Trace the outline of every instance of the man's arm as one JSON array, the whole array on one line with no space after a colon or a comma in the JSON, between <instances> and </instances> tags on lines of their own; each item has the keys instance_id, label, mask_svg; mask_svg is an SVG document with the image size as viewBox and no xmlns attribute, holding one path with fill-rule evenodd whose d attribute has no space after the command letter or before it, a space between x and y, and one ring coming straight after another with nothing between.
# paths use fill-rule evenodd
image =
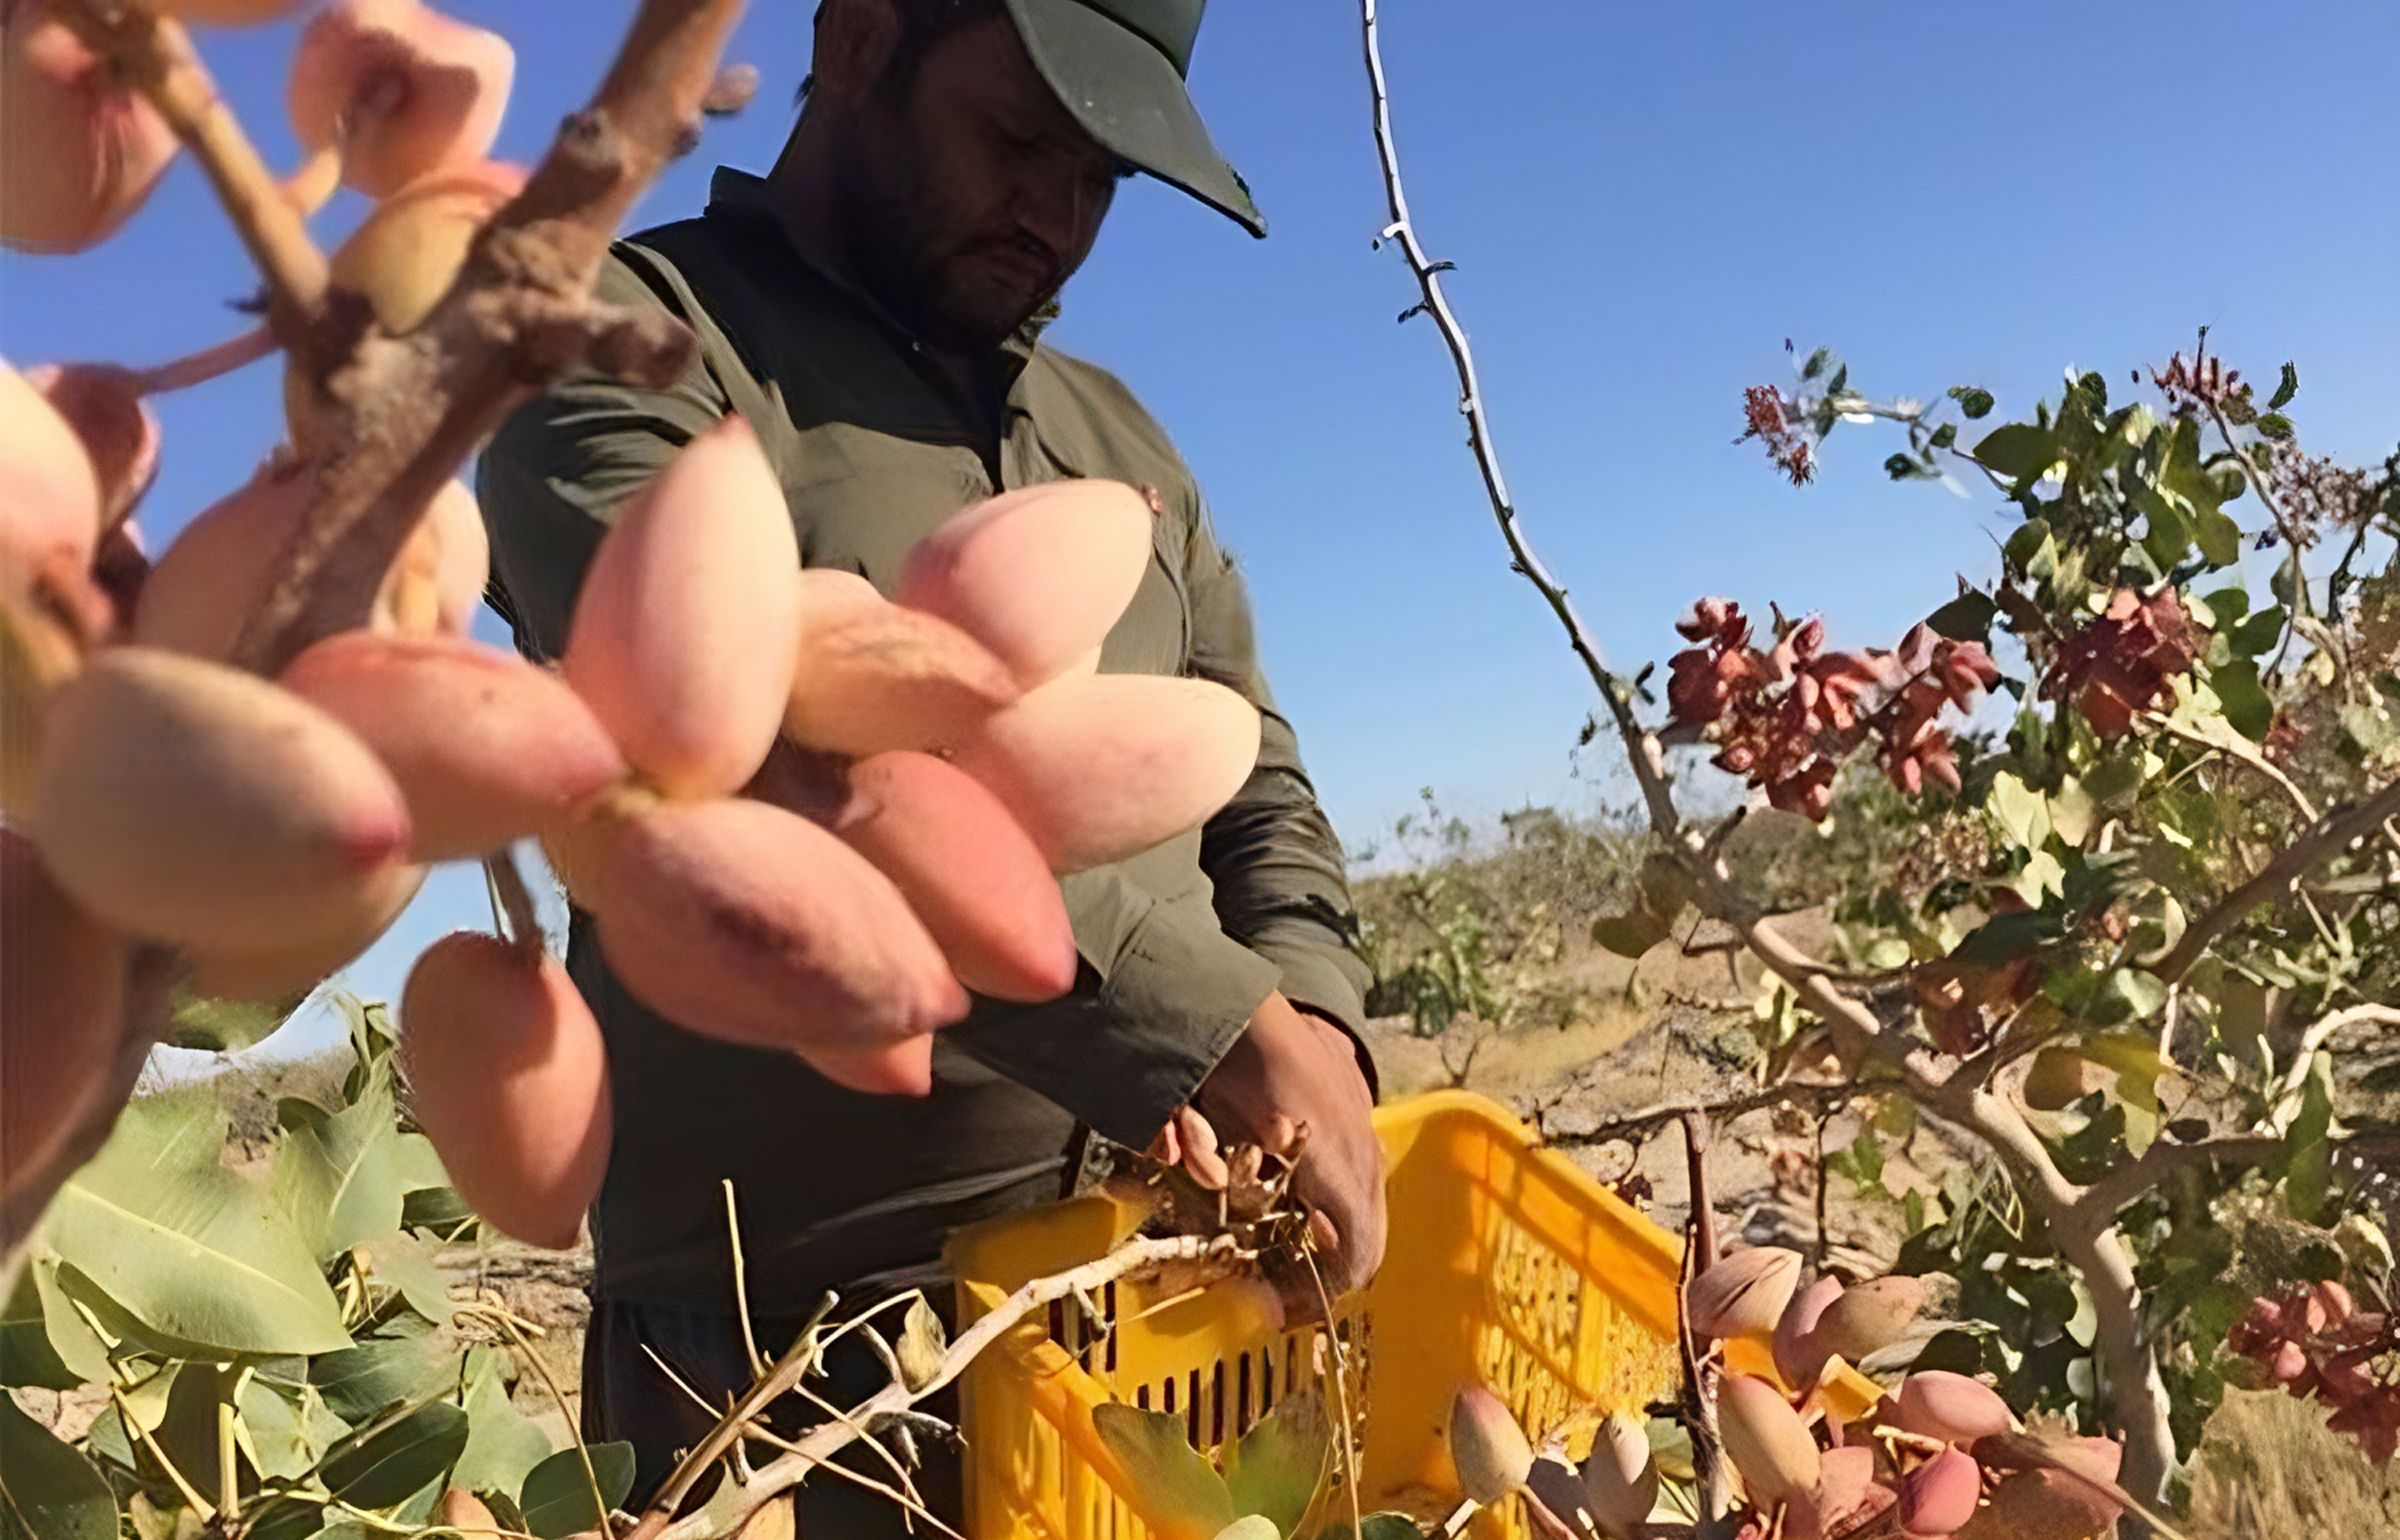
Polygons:
<instances>
[{"instance_id":1,"label":"man's arm","mask_svg":"<svg viewBox=\"0 0 2400 1540\"><path fill-rule=\"evenodd\" d=\"M1283 1150L1302 1125L1308 1137L1294 1180L1294 1193L1313 1208L1314 1268L1276 1279L1288 1313L1310 1319L1322 1313L1317 1288L1334 1299L1368 1282L1381 1261L1386 1233L1382 1154L1372 1126L1375 1073L1361 1036L1368 971L1353 944L1356 931L1341 849L1301 763L1295 731L1276 707L1257 653L1251 607L1241 575L1217 542L1204 510L1197 513L1185 569L1193 619L1192 672L1243 693L1262 713L1259 763L1241 790L1204 828L1202 855L1223 929L1277 965L1282 980L1192 1102L1220 1138Z\"/></svg>"}]
</instances>

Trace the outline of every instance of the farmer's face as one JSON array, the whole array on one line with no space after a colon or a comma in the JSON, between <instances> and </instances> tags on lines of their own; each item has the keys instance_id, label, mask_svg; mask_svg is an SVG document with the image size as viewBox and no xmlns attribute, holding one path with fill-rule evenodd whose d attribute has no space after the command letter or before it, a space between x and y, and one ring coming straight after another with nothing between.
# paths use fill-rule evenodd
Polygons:
<instances>
[{"instance_id":1,"label":"farmer's face","mask_svg":"<svg viewBox=\"0 0 2400 1540\"><path fill-rule=\"evenodd\" d=\"M885 304L940 345L963 348L989 347L1003 340L1052 297L1087 257L1114 196L1121 165L1076 125L1037 72L1007 18L996 16L958 28L934 44L909 75L890 67L858 104L854 154L845 165L859 275Z\"/></svg>"}]
</instances>

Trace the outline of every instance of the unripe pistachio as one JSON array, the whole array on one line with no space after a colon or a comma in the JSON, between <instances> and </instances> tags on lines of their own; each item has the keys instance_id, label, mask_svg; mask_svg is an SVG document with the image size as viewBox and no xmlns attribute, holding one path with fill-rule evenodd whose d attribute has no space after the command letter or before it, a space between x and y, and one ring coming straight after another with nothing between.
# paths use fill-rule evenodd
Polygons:
<instances>
[{"instance_id":1,"label":"unripe pistachio","mask_svg":"<svg viewBox=\"0 0 2400 1540\"><path fill-rule=\"evenodd\" d=\"M50 703L27 823L59 883L96 914L131 933L200 950L268 952L301 947L350 932L381 904L387 872L409 844L409 822L400 792L374 755L347 728L285 690L236 670L147 648L119 646L95 655Z\"/></svg>"},{"instance_id":2,"label":"unripe pistachio","mask_svg":"<svg viewBox=\"0 0 2400 1540\"><path fill-rule=\"evenodd\" d=\"M449 291L463 266L474 238L491 217L521 190L526 177L521 167L481 161L438 172L410 184L384 200L332 256L329 273L335 286L365 295L382 329L400 335L414 330Z\"/></svg>"},{"instance_id":3,"label":"unripe pistachio","mask_svg":"<svg viewBox=\"0 0 2400 1540\"><path fill-rule=\"evenodd\" d=\"M989 649L1025 688L1032 689L1066 672L1101 642L1129 604L1152 559L1152 513L1141 495L1121 482L1068 480L1009 493L969 508L917 543L902 561L894 592L896 602L950 621Z\"/></svg>"},{"instance_id":4,"label":"unripe pistachio","mask_svg":"<svg viewBox=\"0 0 2400 1540\"><path fill-rule=\"evenodd\" d=\"M1827 1306L1814 1329L1816 1344L1854 1364L1894 1344L1914 1322L1925 1300L1925 1287L1920 1278L1893 1275L1852 1286Z\"/></svg>"},{"instance_id":5,"label":"unripe pistachio","mask_svg":"<svg viewBox=\"0 0 2400 1540\"><path fill-rule=\"evenodd\" d=\"M77 904L53 879L32 841L19 831L0 825L0 1196L60 1157L69 1136L109 1075L116 1035L122 1028L128 944Z\"/></svg>"},{"instance_id":6,"label":"unripe pistachio","mask_svg":"<svg viewBox=\"0 0 2400 1540\"><path fill-rule=\"evenodd\" d=\"M1725 1452L1743 1478L1747 1492L1763 1506L1811 1503L1820 1476L1820 1451L1807 1424L1780 1391L1762 1379L1738 1373L1725 1375L1719 1386L1718 1416Z\"/></svg>"},{"instance_id":7,"label":"unripe pistachio","mask_svg":"<svg viewBox=\"0 0 2400 1540\"><path fill-rule=\"evenodd\" d=\"M24 376L69 426L86 451L99 490L98 527L104 530L123 522L156 477L160 454L160 427L141 393L139 378L131 371L111 364L38 365Z\"/></svg>"},{"instance_id":8,"label":"unripe pistachio","mask_svg":"<svg viewBox=\"0 0 2400 1540\"><path fill-rule=\"evenodd\" d=\"M1899 1505L1902 1526L1911 1540L1933 1540L1952 1535L1974 1518L1982 1493L1982 1471L1973 1457L1953 1447L1946 1448L1902 1477Z\"/></svg>"},{"instance_id":9,"label":"unripe pistachio","mask_svg":"<svg viewBox=\"0 0 2400 1540\"><path fill-rule=\"evenodd\" d=\"M780 485L746 421L730 415L681 451L629 500L592 559L571 621L562 670L634 767L671 795L700 798L730 794L750 780L767 756L791 693L803 622L797 539Z\"/></svg>"},{"instance_id":10,"label":"unripe pistachio","mask_svg":"<svg viewBox=\"0 0 2400 1540\"><path fill-rule=\"evenodd\" d=\"M2000 1395L1979 1381L1950 1371L1927 1370L1914 1373L1903 1382L1897 1400L1899 1425L1911 1432L1950 1443L1971 1443L1976 1439L2009 1431L2014 1425L2013 1417Z\"/></svg>"},{"instance_id":11,"label":"unripe pistachio","mask_svg":"<svg viewBox=\"0 0 2400 1540\"><path fill-rule=\"evenodd\" d=\"M595 897L599 940L612 969L630 993L669 1020L700 1034L748 1045L789 1049L813 1060L818 1052L853 1055L902 1043L959 1020L969 1001L930 937L893 884L832 834L783 809L741 798L658 804L625 820L608 834Z\"/></svg>"},{"instance_id":12,"label":"unripe pistachio","mask_svg":"<svg viewBox=\"0 0 2400 1540\"><path fill-rule=\"evenodd\" d=\"M102 492L90 455L71 424L42 393L34 379L0 363L0 595L22 598L29 592L31 576L44 569L80 573L89 568L102 524Z\"/></svg>"},{"instance_id":13,"label":"unripe pistachio","mask_svg":"<svg viewBox=\"0 0 2400 1540\"><path fill-rule=\"evenodd\" d=\"M962 770L929 755L897 750L859 762L850 773L851 796L834 831L893 881L940 947L962 984L980 995L1028 1003L1057 998L1073 986L1079 959L1061 890L1038 849L995 796Z\"/></svg>"},{"instance_id":14,"label":"unripe pistachio","mask_svg":"<svg viewBox=\"0 0 2400 1540\"><path fill-rule=\"evenodd\" d=\"M606 1055L598 1025L562 965L546 955L530 959L510 943L485 933L456 932L422 954L410 975L401 1003L401 1050L417 1114L461 1197L494 1227L530 1244L561 1250L574 1245L584 1212L596 1197L607 1161L612 1123Z\"/></svg>"},{"instance_id":15,"label":"unripe pistachio","mask_svg":"<svg viewBox=\"0 0 2400 1540\"><path fill-rule=\"evenodd\" d=\"M0 32L0 166L0 245L28 252L77 252L106 239L142 205L180 145L154 107L56 17L54 0L17 0Z\"/></svg>"},{"instance_id":16,"label":"unripe pistachio","mask_svg":"<svg viewBox=\"0 0 2400 1540\"><path fill-rule=\"evenodd\" d=\"M945 620L887 602L861 576L814 568L801 575L804 622L782 729L794 741L814 749L862 757L894 750L946 751L1019 697L1019 687L1002 663L978 642Z\"/></svg>"},{"instance_id":17,"label":"unripe pistachio","mask_svg":"<svg viewBox=\"0 0 2400 1540\"><path fill-rule=\"evenodd\" d=\"M1483 1507L1495 1504L1523 1488L1532 1472L1534 1454L1523 1430L1509 1409L1489 1389L1473 1384L1459 1391L1454 1399L1449 1427L1449 1446L1463 1495Z\"/></svg>"},{"instance_id":18,"label":"unripe pistachio","mask_svg":"<svg viewBox=\"0 0 2400 1540\"><path fill-rule=\"evenodd\" d=\"M1066 874L1121 861L1198 827L1233 798L1257 765L1261 726L1258 710L1242 696L1211 681L1126 675L1055 680L999 713L958 745L955 762L999 795L1058 873Z\"/></svg>"},{"instance_id":19,"label":"unripe pistachio","mask_svg":"<svg viewBox=\"0 0 2400 1540\"><path fill-rule=\"evenodd\" d=\"M515 55L505 38L453 19L412 0L338 0L315 17L301 38L289 79L287 102L295 132L305 150L341 149L344 183L376 199L389 197L422 177L484 158L497 136L513 77Z\"/></svg>"},{"instance_id":20,"label":"unripe pistachio","mask_svg":"<svg viewBox=\"0 0 2400 1540\"><path fill-rule=\"evenodd\" d=\"M1658 1500L1659 1476L1646 1430L1639 1420L1618 1410L1605 1419L1581 1473L1584 1503L1606 1540L1636 1540Z\"/></svg>"},{"instance_id":21,"label":"unripe pistachio","mask_svg":"<svg viewBox=\"0 0 2400 1540\"><path fill-rule=\"evenodd\" d=\"M1778 1373L1797 1392L1814 1387L1833 1351L1817 1337L1817 1327L1829 1307L1843 1296L1843 1286L1837 1278L1823 1275L1795 1294L1777 1320L1771 1348Z\"/></svg>"},{"instance_id":22,"label":"unripe pistachio","mask_svg":"<svg viewBox=\"0 0 2400 1540\"><path fill-rule=\"evenodd\" d=\"M1803 1264L1798 1253L1780 1247L1751 1247L1726 1254L1691 1280L1686 1308L1692 1330L1703 1337L1722 1338L1764 1334L1773 1330L1794 1296Z\"/></svg>"}]
</instances>

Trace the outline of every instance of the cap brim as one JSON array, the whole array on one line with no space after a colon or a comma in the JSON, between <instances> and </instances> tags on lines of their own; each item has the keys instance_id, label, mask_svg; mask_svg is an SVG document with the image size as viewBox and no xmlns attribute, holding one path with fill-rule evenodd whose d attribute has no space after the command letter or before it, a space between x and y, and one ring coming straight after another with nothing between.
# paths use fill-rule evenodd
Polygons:
<instances>
[{"instance_id":1,"label":"cap brim","mask_svg":"<svg viewBox=\"0 0 2400 1540\"><path fill-rule=\"evenodd\" d=\"M1217 150L1180 75L1165 54L1135 32L1079 0L1005 0L1030 57L1064 107L1099 144L1123 160L1224 213L1261 238L1267 225L1243 182Z\"/></svg>"}]
</instances>

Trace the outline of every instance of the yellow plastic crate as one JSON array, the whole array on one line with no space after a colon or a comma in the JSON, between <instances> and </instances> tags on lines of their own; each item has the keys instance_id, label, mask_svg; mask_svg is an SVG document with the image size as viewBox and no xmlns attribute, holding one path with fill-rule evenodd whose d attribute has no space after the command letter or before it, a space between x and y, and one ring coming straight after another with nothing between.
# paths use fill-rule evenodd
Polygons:
<instances>
[{"instance_id":1,"label":"yellow plastic crate","mask_svg":"<svg viewBox=\"0 0 2400 1540\"><path fill-rule=\"evenodd\" d=\"M1452 1397L1467 1382L1488 1384L1537 1435L1589 1407L1639 1409L1674 1382L1674 1299L1681 1243L1557 1153L1536 1148L1531 1132L1494 1103L1469 1093L1443 1091L1380 1108L1375 1122L1388 1158L1390 1233L1386 1262L1372 1287L1347 1304L1334 1328L1360 1357L1367 1388L1359 1461L1362 1513L1388 1507L1436 1517L1456 1502L1444 1433ZM1250 1428L1279 1398L1318 1385L1323 1328L1277 1333L1250 1289L1228 1282L1167 1303L1130 1281L1109 1288L1096 1303L1113 1330L1098 1329L1072 1304L1030 1319L980 1358L963 1379L967 1515L973 1540L1184 1540L1146 1514L1141 1495L1094 1433L1091 1409L1114 1400L1183 1415L1195 1446L1209 1452ZM1108 1198L1088 1197L964 1231L953 1245L962 1326L991 1309L1022 1283L1100 1257L1134 1219ZM1532 1530L1514 1502L1476 1518L1476 1540L1519 1540ZM1853 1374L1827 1390L1838 1416L1862 1415L1877 1392ZM1734 1366L1771 1375L1763 1343L1730 1344Z\"/></svg>"}]
</instances>

